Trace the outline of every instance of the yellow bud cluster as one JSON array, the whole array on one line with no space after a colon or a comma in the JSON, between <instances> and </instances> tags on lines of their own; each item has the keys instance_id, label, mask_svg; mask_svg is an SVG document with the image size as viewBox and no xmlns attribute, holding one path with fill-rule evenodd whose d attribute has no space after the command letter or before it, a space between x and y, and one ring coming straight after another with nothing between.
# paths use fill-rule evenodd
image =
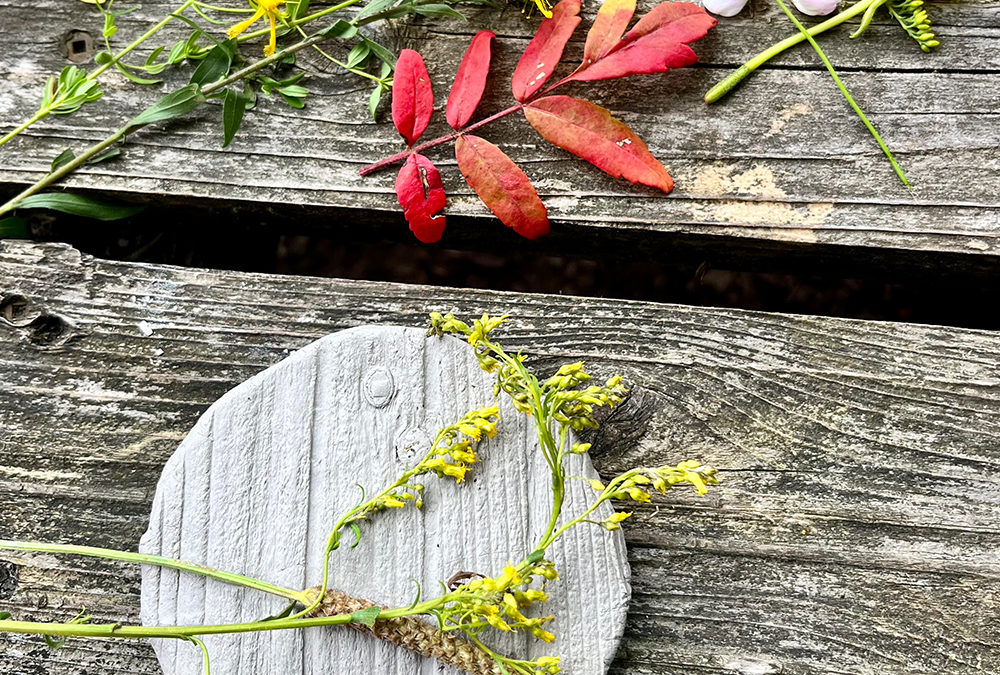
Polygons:
<instances>
[{"instance_id":1,"label":"yellow bud cluster","mask_svg":"<svg viewBox=\"0 0 1000 675\"><path fill-rule=\"evenodd\" d=\"M454 478L459 483L464 481L470 465L476 462L477 458L473 446L484 438L496 437L500 413L495 405L485 408L471 411L456 423L441 430L432 453L413 470L415 474L431 472L443 478L448 477Z\"/></svg>"},{"instance_id":2,"label":"yellow bud cluster","mask_svg":"<svg viewBox=\"0 0 1000 675\"><path fill-rule=\"evenodd\" d=\"M693 460L686 460L675 466L668 466L653 468L637 468L623 474L613 481L614 491L610 496L615 499L625 500L627 499L638 502L650 502L649 490L637 486L648 486L662 494L675 485L686 483L692 485L700 496L706 494L708 485L718 483L716 468L704 466Z\"/></svg>"}]
</instances>

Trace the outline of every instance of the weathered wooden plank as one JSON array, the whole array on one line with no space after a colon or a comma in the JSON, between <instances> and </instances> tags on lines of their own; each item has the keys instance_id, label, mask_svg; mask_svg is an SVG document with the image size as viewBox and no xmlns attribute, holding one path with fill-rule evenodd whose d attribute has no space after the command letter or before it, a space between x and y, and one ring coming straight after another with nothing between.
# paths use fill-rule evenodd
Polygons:
<instances>
[{"instance_id":1,"label":"weathered wooden plank","mask_svg":"<svg viewBox=\"0 0 1000 675\"><path fill-rule=\"evenodd\" d=\"M64 246L0 243L0 303L17 325L0 325L0 420L0 535L134 548L143 530L160 468L197 416L226 390L328 331L366 323L421 325L427 310L510 312L517 317L504 336L508 346L524 349L543 370L568 359L587 359L598 374L623 373L635 390L629 402L607 420L595 443L595 463L604 476L637 464L667 463L690 455L722 467L723 484L704 500L679 492L655 508L640 509L626 530L635 588L625 638L613 673L745 672L978 673L1000 670L1000 629L997 625L1000 533L1000 341L995 333L924 326L825 319L626 302L244 274L106 262L87 258ZM19 582L0 581L1 607L25 618L67 619L83 604L104 620L137 620L138 571L92 560L2 555L17 566ZM76 643L54 653L37 640L2 636L0 662L11 673L154 673L155 663L145 645ZM23 311L10 304L13 293L27 298Z\"/></svg>"},{"instance_id":2,"label":"weathered wooden plank","mask_svg":"<svg viewBox=\"0 0 1000 675\"><path fill-rule=\"evenodd\" d=\"M487 133L527 168L556 221L554 241L612 242L639 238L655 251L685 240L720 249L733 240L773 247L829 244L856 258L857 248L907 252L964 254L995 264L1000 246L1000 123L994 94L984 84L1000 70L998 2L983 0L954 6L934 3L929 10L939 17L943 48L925 56L896 25L876 24L868 36L848 41L845 29L823 43L903 164L915 186L912 192L902 188L809 49L798 48L763 70L722 105L706 106L700 99L705 90L753 50L790 32L773 6L750 17L726 21L696 48L702 61L698 68L628 81L576 87L574 91L600 102L633 127L676 177L677 189L668 197L618 181L542 142L519 118L500 121ZM368 120L358 79L332 71L312 74L307 83L313 92L306 111L292 111L277 102L262 100L231 149L220 150L217 110L206 110L170 127L171 134L143 132L128 143L125 160L90 167L70 182L73 186L120 192L140 200L152 195L274 205L291 204L312 207L312 220L344 231L345 237L372 220L391 221L390 236L407 237L392 191L392 171L363 179L355 173L361 166L401 149L398 136L385 121L377 125ZM411 46L425 52L440 102L472 32L487 25L499 33L496 72L483 110L497 110L508 102L508 75L533 26L511 10L502 16L480 12L467 24L424 21L389 26L382 36L393 47ZM97 21L82 3L54 3L46 17L49 33L31 29L39 22L37 10L3 0L0 7L8 18L0 34L20 55L0 82L0 112L12 120L33 109L44 76L62 65L55 40L68 26L96 29ZM21 183L40 175L59 151L97 140L108 127L147 105L156 95L112 75L108 95L85 116L51 119L10 148L0 169L0 183ZM442 167L455 223L445 243L495 236L502 230L466 187L446 149L432 153ZM158 0L127 17L134 23L163 12L169 4ZM443 120L436 120L427 134L446 131ZM573 57L582 49L582 33L569 49Z\"/></svg>"}]
</instances>

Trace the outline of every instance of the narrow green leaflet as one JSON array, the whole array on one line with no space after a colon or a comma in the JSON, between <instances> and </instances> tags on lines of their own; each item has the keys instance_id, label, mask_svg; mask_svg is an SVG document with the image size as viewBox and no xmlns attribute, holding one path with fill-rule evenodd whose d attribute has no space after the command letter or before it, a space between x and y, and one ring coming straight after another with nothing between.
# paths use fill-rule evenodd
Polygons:
<instances>
[{"instance_id":1,"label":"narrow green leaflet","mask_svg":"<svg viewBox=\"0 0 1000 675\"><path fill-rule=\"evenodd\" d=\"M462 14L448 5L442 4L427 4L425 5L416 5L412 8L414 12L421 15L435 17L441 17L458 18L467 21L467 18Z\"/></svg>"},{"instance_id":2,"label":"narrow green leaflet","mask_svg":"<svg viewBox=\"0 0 1000 675\"><path fill-rule=\"evenodd\" d=\"M229 74L235 55L235 40L227 40L216 45L201 62L191 77L190 83L200 86L213 83Z\"/></svg>"},{"instance_id":3,"label":"narrow green leaflet","mask_svg":"<svg viewBox=\"0 0 1000 675\"><path fill-rule=\"evenodd\" d=\"M226 89L223 100L223 124L224 140L223 147L229 146L240 126L244 116L245 111L253 105L253 98L245 93L230 89Z\"/></svg>"},{"instance_id":4,"label":"narrow green leaflet","mask_svg":"<svg viewBox=\"0 0 1000 675\"><path fill-rule=\"evenodd\" d=\"M75 155L72 150L67 149L60 153L51 163L51 171L54 172L59 168L75 159Z\"/></svg>"},{"instance_id":5,"label":"narrow green leaflet","mask_svg":"<svg viewBox=\"0 0 1000 675\"><path fill-rule=\"evenodd\" d=\"M317 35L328 35L344 39L350 39L354 37L358 34L358 30L356 26L342 19L340 19L327 28L318 32Z\"/></svg>"},{"instance_id":6,"label":"narrow green leaflet","mask_svg":"<svg viewBox=\"0 0 1000 675\"><path fill-rule=\"evenodd\" d=\"M127 134L141 127L155 122L172 119L183 115L195 109L206 101L206 97L200 92L198 84L189 84L178 90L164 96L151 106L130 121L127 125Z\"/></svg>"},{"instance_id":7,"label":"narrow green leaflet","mask_svg":"<svg viewBox=\"0 0 1000 675\"><path fill-rule=\"evenodd\" d=\"M395 5L399 4L400 0L373 0L358 12L355 18L355 23L356 23L367 17L389 9Z\"/></svg>"},{"instance_id":8,"label":"narrow green leaflet","mask_svg":"<svg viewBox=\"0 0 1000 675\"><path fill-rule=\"evenodd\" d=\"M362 610L351 613L351 622L354 623L362 624L368 627L373 627L382 610L378 606L373 606Z\"/></svg>"},{"instance_id":9,"label":"narrow green leaflet","mask_svg":"<svg viewBox=\"0 0 1000 675\"><path fill-rule=\"evenodd\" d=\"M131 216L143 210L142 206L133 206L115 205L79 195L62 193L43 193L30 196L23 199L18 203L16 208L22 209L45 208L73 215L87 217L105 221L117 220Z\"/></svg>"}]
</instances>

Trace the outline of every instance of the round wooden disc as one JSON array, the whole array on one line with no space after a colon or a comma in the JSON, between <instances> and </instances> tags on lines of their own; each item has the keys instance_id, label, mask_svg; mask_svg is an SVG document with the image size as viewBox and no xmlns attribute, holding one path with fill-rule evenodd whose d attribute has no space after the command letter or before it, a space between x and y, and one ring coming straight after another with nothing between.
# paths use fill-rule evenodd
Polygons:
<instances>
[{"instance_id":1,"label":"round wooden disc","mask_svg":"<svg viewBox=\"0 0 1000 675\"><path fill-rule=\"evenodd\" d=\"M325 337L230 391L207 410L164 468L140 550L232 571L298 590L320 583L322 551L333 522L361 499L360 485L370 493L389 483L426 451L436 430L472 409L492 404L493 378L480 370L468 345L456 339L427 337L422 330L394 327L362 327ZM531 551L551 512L550 475L536 443L532 424L502 399L500 435L480 445L480 462L462 485L425 475L425 507L384 511L362 526L364 535L356 549L344 544L331 560L331 587L386 606L410 605L420 584L425 599L441 593L440 583L463 571L493 575ZM621 638L629 597L629 571L622 534L584 525L570 531L549 550L562 579L547 586L551 598L543 610L555 615L556 643L546 644L524 635L485 633L485 642L508 655L529 658L546 654L561 655L564 672L574 675L604 674ZM214 675L309 673L328 675L455 673L459 672L343 627L206 637ZM146 625L211 624L251 621L282 611L286 600L195 576L147 566L142 575L142 622ZM182 675L200 672L200 650L180 641L153 641L164 673ZM583 481L570 481L564 516L583 511L594 493ZM570 475L597 477L588 457L571 457ZM612 512L607 508L594 517L601 520Z\"/></svg>"}]
</instances>

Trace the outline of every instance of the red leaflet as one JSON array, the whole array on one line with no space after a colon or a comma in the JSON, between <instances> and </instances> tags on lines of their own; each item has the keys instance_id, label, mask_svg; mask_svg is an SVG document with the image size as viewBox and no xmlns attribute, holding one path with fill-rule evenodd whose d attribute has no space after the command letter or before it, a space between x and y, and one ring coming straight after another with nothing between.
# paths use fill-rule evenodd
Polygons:
<instances>
[{"instance_id":1,"label":"red leaflet","mask_svg":"<svg viewBox=\"0 0 1000 675\"><path fill-rule=\"evenodd\" d=\"M696 5L685 2L664 2L657 6L637 22L633 28L602 57L589 64L587 60L570 79L580 81L587 81L613 79L633 74L665 72L670 69L691 65L697 61L697 57L687 44L702 39L717 21Z\"/></svg>"},{"instance_id":2,"label":"red leaflet","mask_svg":"<svg viewBox=\"0 0 1000 675\"><path fill-rule=\"evenodd\" d=\"M512 91L515 99L522 102L539 90L555 69L561 58L565 46L576 27L581 21L579 14L581 6L580 0L562 0L553 8L552 18L544 20L516 66L512 81Z\"/></svg>"},{"instance_id":3,"label":"red leaflet","mask_svg":"<svg viewBox=\"0 0 1000 675\"><path fill-rule=\"evenodd\" d=\"M393 79L392 96L392 113L393 121L397 129L410 146L416 141L427 127L433 111L433 94L430 79L422 57L415 51L404 48L398 59Z\"/></svg>"},{"instance_id":4,"label":"red leaflet","mask_svg":"<svg viewBox=\"0 0 1000 675\"><path fill-rule=\"evenodd\" d=\"M404 211L404 215L416 237L423 243L433 243L440 240L445 227L445 217L436 215L444 208L446 199L439 171L428 158L418 154L411 154L399 172L395 185L398 200Z\"/></svg>"},{"instance_id":5,"label":"red leaflet","mask_svg":"<svg viewBox=\"0 0 1000 675\"><path fill-rule=\"evenodd\" d=\"M529 239L535 239L550 232L546 209L526 175L496 146L481 138L470 135L461 135L456 142L456 157L459 168L469 185L484 203L503 223L512 228L519 234Z\"/></svg>"},{"instance_id":6,"label":"red leaflet","mask_svg":"<svg viewBox=\"0 0 1000 675\"><path fill-rule=\"evenodd\" d=\"M668 194L672 189L673 183L667 171L650 153L646 145L628 126L611 116L608 110L589 102L566 96L549 96L531 103L523 109L530 124L548 141L588 161L614 177L623 177L633 182L656 187Z\"/></svg>"},{"instance_id":7,"label":"red leaflet","mask_svg":"<svg viewBox=\"0 0 1000 675\"><path fill-rule=\"evenodd\" d=\"M479 104L485 89L491 58L491 40L496 36L492 31L484 30L476 34L467 50L459 67L447 102L446 117L448 124L455 129L463 127L471 118Z\"/></svg>"},{"instance_id":8,"label":"red leaflet","mask_svg":"<svg viewBox=\"0 0 1000 675\"><path fill-rule=\"evenodd\" d=\"M618 45L634 13L636 6L636 0L606 0L601 6L587 37L584 51L583 62L584 67L604 57Z\"/></svg>"}]
</instances>

